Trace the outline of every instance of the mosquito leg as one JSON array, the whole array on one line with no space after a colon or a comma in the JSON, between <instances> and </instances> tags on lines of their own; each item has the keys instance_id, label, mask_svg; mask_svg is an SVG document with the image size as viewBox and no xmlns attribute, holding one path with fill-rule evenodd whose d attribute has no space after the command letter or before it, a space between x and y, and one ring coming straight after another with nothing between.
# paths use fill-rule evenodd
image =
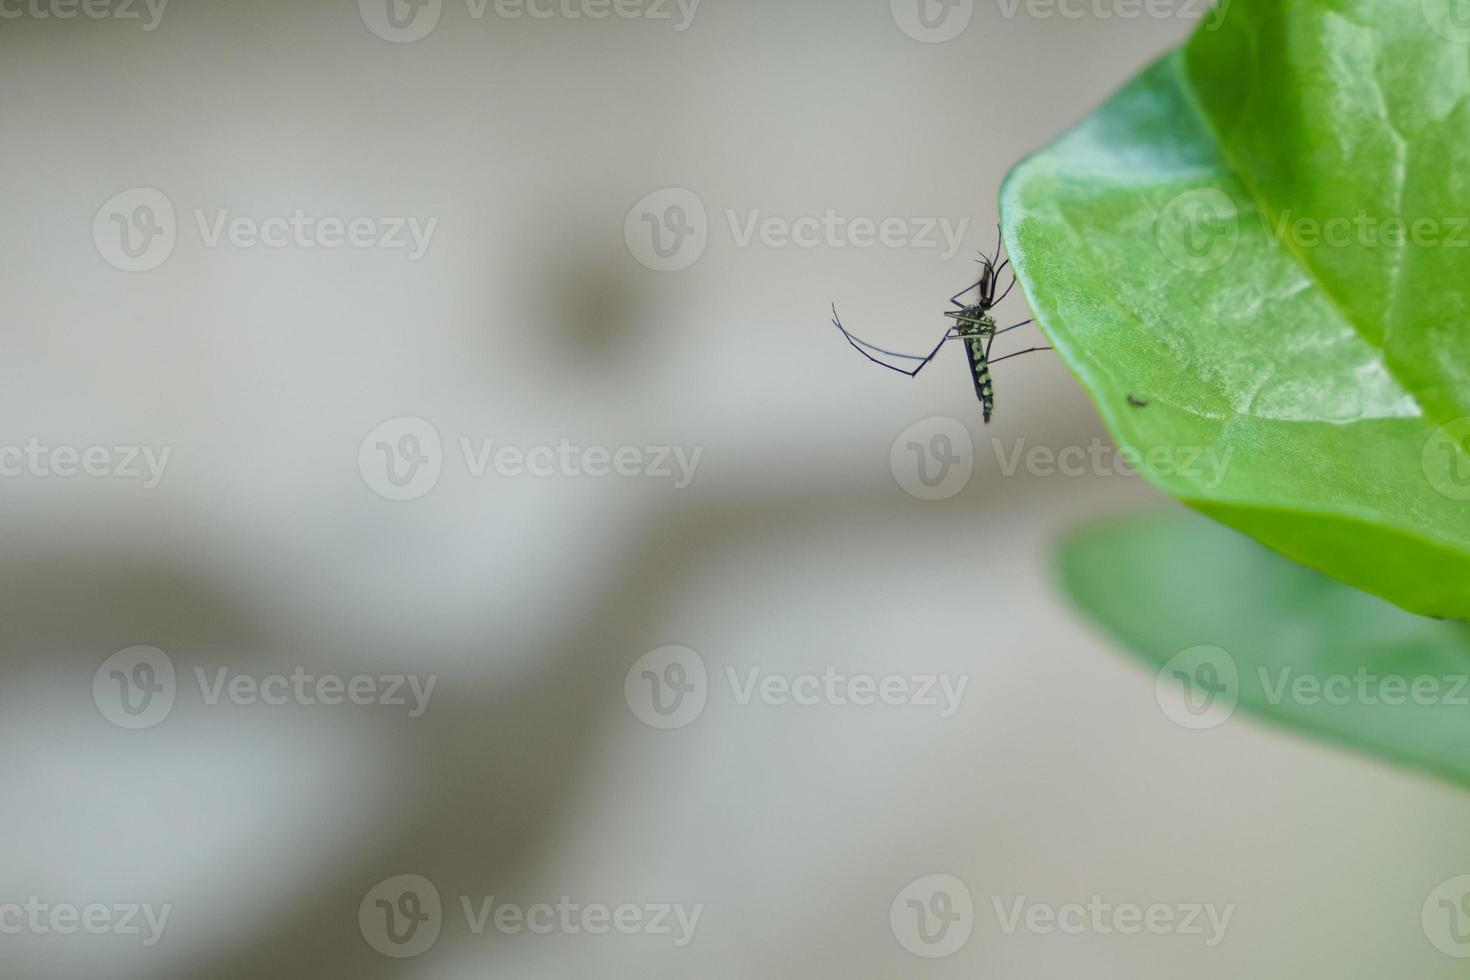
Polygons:
<instances>
[{"instance_id":1,"label":"mosquito leg","mask_svg":"<svg viewBox=\"0 0 1470 980\"><path fill-rule=\"evenodd\" d=\"M983 279L960 291L951 298L950 303L964 310L964 305L958 302L959 298L975 289L983 283Z\"/></svg>"},{"instance_id":2,"label":"mosquito leg","mask_svg":"<svg viewBox=\"0 0 1470 980\"><path fill-rule=\"evenodd\" d=\"M997 331L994 336L998 336L1019 328L1030 324L1034 322L1034 319L1029 319Z\"/></svg>"},{"instance_id":3,"label":"mosquito leg","mask_svg":"<svg viewBox=\"0 0 1470 980\"><path fill-rule=\"evenodd\" d=\"M1013 273L1011 282L999 299L995 300L997 304L1005 299L1016 284L1016 279Z\"/></svg>"},{"instance_id":4,"label":"mosquito leg","mask_svg":"<svg viewBox=\"0 0 1470 980\"><path fill-rule=\"evenodd\" d=\"M864 349L880 354L904 360L919 361L924 359L922 355L908 354L889 350L863 340L852 335L848 334L849 338Z\"/></svg>"},{"instance_id":5,"label":"mosquito leg","mask_svg":"<svg viewBox=\"0 0 1470 980\"><path fill-rule=\"evenodd\" d=\"M1053 350L1054 348L1047 346L1042 347L1035 347L1025 350L1016 352L988 361L989 364L994 365L1009 359L1033 352Z\"/></svg>"},{"instance_id":6,"label":"mosquito leg","mask_svg":"<svg viewBox=\"0 0 1470 980\"><path fill-rule=\"evenodd\" d=\"M889 351L861 340L853 335L842 325L834 304L833 313L833 323L842 333L850 345L870 361L884 367L909 377L915 377L935 357L946 342L952 338L948 330L927 356L912 355ZM910 370L889 363L875 356L870 350L889 356L920 362Z\"/></svg>"},{"instance_id":7,"label":"mosquito leg","mask_svg":"<svg viewBox=\"0 0 1470 980\"><path fill-rule=\"evenodd\" d=\"M988 360L991 348L995 337L1035 322L1031 319L1019 323L998 331L989 338L986 349L986 354Z\"/></svg>"},{"instance_id":8,"label":"mosquito leg","mask_svg":"<svg viewBox=\"0 0 1470 980\"><path fill-rule=\"evenodd\" d=\"M893 369L912 378L917 376L918 373L932 361L942 348L945 343L952 339L947 330L945 334L927 356L923 357L921 361L910 371L906 371L900 368L893 367ZM891 365L884 365L891 367Z\"/></svg>"}]
</instances>

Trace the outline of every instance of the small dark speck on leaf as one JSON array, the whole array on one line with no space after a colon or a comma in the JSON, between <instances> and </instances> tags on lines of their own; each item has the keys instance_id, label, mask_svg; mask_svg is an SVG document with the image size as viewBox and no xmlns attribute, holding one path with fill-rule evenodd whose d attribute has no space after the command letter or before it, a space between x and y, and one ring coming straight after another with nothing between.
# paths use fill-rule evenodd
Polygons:
<instances>
[{"instance_id":1,"label":"small dark speck on leaf","mask_svg":"<svg viewBox=\"0 0 1470 980\"><path fill-rule=\"evenodd\" d=\"M1151 403L1146 399L1140 399L1130 394L1127 399L1130 405L1136 408L1141 408L1146 407Z\"/></svg>"}]
</instances>

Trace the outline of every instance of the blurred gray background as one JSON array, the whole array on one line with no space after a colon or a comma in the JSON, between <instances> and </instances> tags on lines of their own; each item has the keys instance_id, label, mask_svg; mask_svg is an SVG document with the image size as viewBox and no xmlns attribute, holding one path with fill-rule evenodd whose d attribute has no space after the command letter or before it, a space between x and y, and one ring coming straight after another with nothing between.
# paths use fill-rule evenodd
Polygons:
<instances>
[{"instance_id":1,"label":"blurred gray background","mask_svg":"<svg viewBox=\"0 0 1470 980\"><path fill-rule=\"evenodd\" d=\"M2 447L15 447L0 487L1 904L108 908L96 936L0 915L0 974L26 978L939 977L1452 977L1461 969L1426 940L1419 909L1437 883L1470 867L1463 793L1234 718L1214 731L1186 731L1161 711L1153 680L1070 613L1052 585L1050 550L1064 531L1096 515L1167 504L1135 477L1006 465L1016 449L1090 447L1105 436L1086 398L1051 354L997 367L997 418L985 429L958 351L910 382L862 361L827 322L834 298L851 328L885 347L922 351L945 326L938 313L993 241L997 188L1010 165L1069 126L1198 23L1198 4L1065 3L703 0L693 11L654 1L465 2L270 2L0 1ZM994 904L1089 902L1235 906L1225 937L1004 929ZM693 935L472 927L491 903L702 907ZM829 669L873 679L941 676L966 685L957 708L739 696L747 677L820 675ZM597 447L645 471L664 448L700 453L693 477L590 475L558 458L548 476L472 466L487 439L496 447ZM251 700L249 683L290 676L435 679L427 707ZM974 913L946 905L958 946L944 958L905 930L910 884L935 874L963 882ZM379 951L406 874L434 886L438 940ZM639 700L648 676L698 687L704 708L666 716ZM117 905L170 909L156 943L122 929ZM168 460L155 486L124 464L145 449ZM927 246L925 228L963 224L962 249ZM117 714L131 682L155 716ZM667 672L666 646L705 677ZM220 669L245 687L210 701ZM1005 323L1027 316L1019 289L1001 310ZM68 471L92 448L95 473Z\"/></svg>"}]
</instances>

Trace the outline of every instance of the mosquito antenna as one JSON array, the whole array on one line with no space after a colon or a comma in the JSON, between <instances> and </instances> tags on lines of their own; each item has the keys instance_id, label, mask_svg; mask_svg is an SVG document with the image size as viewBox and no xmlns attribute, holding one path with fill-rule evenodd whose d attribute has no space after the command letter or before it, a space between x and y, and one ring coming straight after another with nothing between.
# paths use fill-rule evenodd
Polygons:
<instances>
[{"instance_id":1,"label":"mosquito antenna","mask_svg":"<svg viewBox=\"0 0 1470 980\"><path fill-rule=\"evenodd\" d=\"M983 297L983 305L988 309L994 306L998 302L995 297L996 290L999 288L999 277L1008 264L1008 260L994 270L989 282L988 287Z\"/></svg>"}]
</instances>

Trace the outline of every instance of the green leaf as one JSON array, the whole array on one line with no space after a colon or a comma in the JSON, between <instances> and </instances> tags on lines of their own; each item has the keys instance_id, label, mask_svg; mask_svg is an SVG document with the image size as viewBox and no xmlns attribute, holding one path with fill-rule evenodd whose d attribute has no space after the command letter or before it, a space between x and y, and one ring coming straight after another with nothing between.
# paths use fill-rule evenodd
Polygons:
<instances>
[{"instance_id":1,"label":"green leaf","mask_svg":"<svg viewBox=\"0 0 1470 980\"><path fill-rule=\"evenodd\" d=\"M1020 282L1044 330L1095 401L1119 444L1141 456L1145 474L1164 491L1300 561L1419 613L1470 620L1470 143L1470 22L1455 20L1456 0L1233 0L1226 14L1204 24L1188 45L1152 66L1071 133L1014 168L1001 193L1006 242Z\"/></svg>"},{"instance_id":2,"label":"green leaf","mask_svg":"<svg viewBox=\"0 0 1470 980\"><path fill-rule=\"evenodd\" d=\"M1276 722L1470 785L1470 626L1418 617L1290 561L1225 528L1182 512L1109 522L1073 535L1061 549L1061 569L1066 591L1083 611L1157 670L1158 697L1165 713L1187 727L1203 729L1227 722L1237 706Z\"/></svg>"}]
</instances>

